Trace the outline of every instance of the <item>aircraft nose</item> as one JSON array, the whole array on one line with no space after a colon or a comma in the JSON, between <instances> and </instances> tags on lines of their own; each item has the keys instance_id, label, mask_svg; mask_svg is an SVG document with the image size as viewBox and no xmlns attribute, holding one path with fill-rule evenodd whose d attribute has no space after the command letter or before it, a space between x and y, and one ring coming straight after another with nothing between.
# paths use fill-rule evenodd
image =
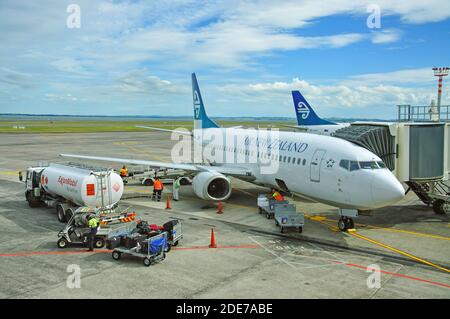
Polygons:
<instances>
[{"instance_id":1,"label":"aircraft nose","mask_svg":"<svg viewBox=\"0 0 450 319\"><path fill-rule=\"evenodd\" d=\"M380 207L395 203L401 200L405 195L405 191L402 185L392 173L387 170L383 172L379 172L372 178L371 187L372 198L375 206L379 206Z\"/></svg>"}]
</instances>

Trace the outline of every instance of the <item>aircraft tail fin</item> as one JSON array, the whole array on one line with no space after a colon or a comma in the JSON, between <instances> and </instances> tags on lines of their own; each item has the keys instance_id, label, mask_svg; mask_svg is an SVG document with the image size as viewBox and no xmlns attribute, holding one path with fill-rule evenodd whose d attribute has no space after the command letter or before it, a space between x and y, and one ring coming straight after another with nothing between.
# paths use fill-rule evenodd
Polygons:
<instances>
[{"instance_id":1,"label":"aircraft tail fin","mask_svg":"<svg viewBox=\"0 0 450 319\"><path fill-rule=\"evenodd\" d=\"M294 106L297 118L297 122L299 126L320 125L335 125L336 123L329 121L323 119L318 116L303 96L299 91L292 91Z\"/></svg>"},{"instance_id":2,"label":"aircraft tail fin","mask_svg":"<svg viewBox=\"0 0 450 319\"><path fill-rule=\"evenodd\" d=\"M194 129L198 129L215 128L219 127L213 120L209 118L205 110L200 90L195 73L192 73L192 86L193 96L194 118Z\"/></svg>"}]
</instances>

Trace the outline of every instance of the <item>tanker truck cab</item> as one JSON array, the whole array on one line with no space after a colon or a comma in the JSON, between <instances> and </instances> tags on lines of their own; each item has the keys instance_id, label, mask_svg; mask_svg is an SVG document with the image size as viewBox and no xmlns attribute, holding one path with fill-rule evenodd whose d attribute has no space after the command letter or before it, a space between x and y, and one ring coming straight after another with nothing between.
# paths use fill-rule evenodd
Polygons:
<instances>
[{"instance_id":1,"label":"tanker truck cab","mask_svg":"<svg viewBox=\"0 0 450 319\"><path fill-rule=\"evenodd\" d=\"M25 182L26 186L26 191L25 196L28 203L30 207L37 207L41 205L41 185L40 181L42 172L45 167L31 167L27 169Z\"/></svg>"}]
</instances>

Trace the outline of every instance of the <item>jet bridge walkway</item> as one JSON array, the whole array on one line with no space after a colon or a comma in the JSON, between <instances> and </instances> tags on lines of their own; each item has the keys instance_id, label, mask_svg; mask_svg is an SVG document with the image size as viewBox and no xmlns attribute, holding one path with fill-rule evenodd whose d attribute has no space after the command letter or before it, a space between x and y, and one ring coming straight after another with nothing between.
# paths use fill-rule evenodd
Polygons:
<instances>
[{"instance_id":1,"label":"jet bridge walkway","mask_svg":"<svg viewBox=\"0 0 450 319\"><path fill-rule=\"evenodd\" d=\"M439 107L434 105L428 106L398 105L398 118L396 122L356 122L347 127L342 128L334 132L333 136L344 139L367 149L380 157L386 165L400 180L408 185L408 193L411 189L425 205L432 206L436 214L444 214L450 211L450 146L450 105L444 105Z\"/></svg>"}]
</instances>

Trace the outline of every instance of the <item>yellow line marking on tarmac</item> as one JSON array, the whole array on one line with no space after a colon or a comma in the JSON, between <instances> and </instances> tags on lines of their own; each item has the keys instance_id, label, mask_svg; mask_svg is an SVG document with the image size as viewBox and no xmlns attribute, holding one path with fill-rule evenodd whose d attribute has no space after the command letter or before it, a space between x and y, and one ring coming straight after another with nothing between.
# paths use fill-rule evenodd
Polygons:
<instances>
[{"instance_id":1,"label":"yellow line marking on tarmac","mask_svg":"<svg viewBox=\"0 0 450 319\"><path fill-rule=\"evenodd\" d=\"M410 234L410 235L414 235L422 237L426 237L443 240L449 240L450 242L450 237L425 233L414 231L405 230L401 229L389 228L377 226L366 224L355 223L356 226L366 227L368 229L376 229L394 232ZM337 222L336 220L330 219L324 216L316 215L314 216L310 216L312 217L308 218L313 220L318 221L317 219L319 219L322 221L328 221Z\"/></svg>"},{"instance_id":2,"label":"yellow line marking on tarmac","mask_svg":"<svg viewBox=\"0 0 450 319\"><path fill-rule=\"evenodd\" d=\"M446 268L430 262L421 258L408 253L404 251L400 250L367 237L360 234L354 229L349 229L346 233L350 235L362 239L371 243L392 251L402 255L430 266L446 272L450 274L450 270ZM324 217L322 216L311 216L305 214L305 218L306 217L311 220L316 221L322 224L329 226L333 230L338 228L333 226L326 222L322 219L316 217ZM325 218L325 220L331 220L326 218Z\"/></svg>"},{"instance_id":3,"label":"yellow line marking on tarmac","mask_svg":"<svg viewBox=\"0 0 450 319\"><path fill-rule=\"evenodd\" d=\"M9 175L18 175L19 171L19 170L15 171L0 171L0 174Z\"/></svg>"},{"instance_id":4,"label":"yellow line marking on tarmac","mask_svg":"<svg viewBox=\"0 0 450 319\"><path fill-rule=\"evenodd\" d=\"M412 259L428 265L433 267L444 271L450 274L450 270L441 266L435 264L418 257L401 250L395 248L372 239L357 233L356 230L352 230L354 231L348 231L348 234L354 236L385 248L405 256Z\"/></svg>"},{"instance_id":5,"label":"yellow line marking on tarmac","mask_svg":"<svg viewBox=\"0 0 450 319\"><path fill-rule=\"evenodd\" d=\"M378 227L380 226L365 225L369 228L371 228L383 230L394 232L403 233L419 236L423 237L427 237L444 240L449 240L450 242L450 237L443 236L430 234L412 231L405 230L392 228ZM360 224L355 224L358 225L362 225Z\"/></svg>"}]
</instances>

